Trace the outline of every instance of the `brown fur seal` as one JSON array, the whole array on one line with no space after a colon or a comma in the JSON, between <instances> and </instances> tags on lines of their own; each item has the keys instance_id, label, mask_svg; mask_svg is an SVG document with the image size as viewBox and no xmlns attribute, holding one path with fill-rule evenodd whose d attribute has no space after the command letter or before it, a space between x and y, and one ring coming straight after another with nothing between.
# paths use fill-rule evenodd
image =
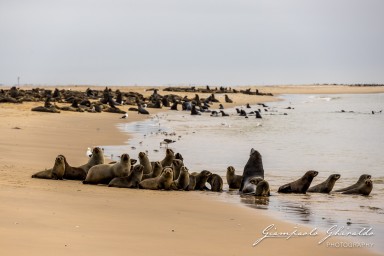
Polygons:
<instances>
[{"instance_id":1,"label":"brown fur seal","mask_svg":"<svg viewBox=\"0 0 384 256\"><path fill-rule=\"evenodd\" d=\"M65 172L65 161L63 156L61 155L60 155L56 157L55 162L53 168L47 170L41 171L33 175L32 174L32 178L49 179L62 180Z\"/></svg>"},{"instance_id":2,"label":"brown fur seal","mask_svg":"<svg viewBox=\"0 0 384 256\"><path fill-rule=\"evenodd\" d=\"M161 173L163 169L163 168L160 162L159 161L155 161L157 162L154 162L153 167L153 171L151 173L147 174L143 174L142 180L145 180L146 179L158 177Z\"/></svg>"},{"instance_id":3,"label":"brown fur seal","mask_svg":"<svg viewBox=\"0 0 384 256\"><path fill-rule=\"evenodd\" d=\"M218 175L217 174L213 174L208 177L207 181L211 186L211 191L216 192L222 192L223 188L223 182L222 178Z\"/></svg>"},{"instance_id":4,"label":"brown fur seal","mask_svg":"<svg viewBox=\"0 0 384 256\"><path fill-rule=\"evenodd\" d=\"M269 183L267 181L263 180L259 182L256 187L255 196L264 196L262 197L270 196L270 192Z\"/></svg>"},{"instance_id":5,"label":"brown fur seal","mask_svg":"<svg viewBox=\"0 0 384 256\"><path fill-rule=\"evenodd\" d=\"M332 190L336 182L340 177L340 174L333 174L329 176L327 180L319 184L309 188L307 191L308 192L321 193L330 193Z\"/></svg>"},{"instance_id":6,"label":"brown fur seal","mask_svg":"<svg viewBox=\"0 0 384 256\"><path fill-rule=\"evenodd\" d=\"M349 190L354 189L358 187L363 183L364 183L366 179L371 179L371 175L366 174L362 174L364 175L361 175L358 181L354 184L348 187L341 189L335 190L335 192L343 192Z\"/></svg>"},{"instance_id":7,"label":"brown fur seal","mask_svg":"<svg viewBox=\"0 0 384 256\"><path fill-rule=\"evenodd\" d=\"M207 180L212 173L206 170L204 170L199 173L195 172L190 175L193 176L194 176L196 181L194 190L205 190L207 189L205 185L207 181Z\"/></svg>"},{"instance_id":8,"label":"brown fur seal","mask_svg":"<svg viewBox=\"0 0 384 256\"><path fill-rule=\"evenodd\" d=\"M174 152L172 149L167 149L166 151L166 155L164 159L161 162L162 166L165 167L170 166L172 165L172 161L175 159Z\"/></svg>"},{"instance_id":9,"label":"brown fur seal","mask_svg":"<svg viewBox=\"0 0 384 256\"><path fill-rule=\"evenodd\" d=\"M122 177L117 177L111 180L111 182L107 185L110 187L129 188L139 188L139 183L141 182L143 174L144 166L140 164L139 164L135 166L134 165L133 169L128 176Z\"/></svg>"},{"instance_id":10,"label":"brown fur seal","mask_svg":"<svg viewBox=\"0 0 384 256\"><path fill-rule=\"evenodd\" d=\"M317 171L310 170L305 173L304 176L299 179L295 181L284 185L280 187L279 186L278 192L281 193L300 193L305 194L309 187L314 177L315 177L319 174L318 173Z\"/></svg>"},{"instance_id":11,"label":"brown fur seal","mask_svg":"<svg viewBox=\"0 0 384 256\"><path fill-rule=\"evenodd\" d=\"M168 167L167 167L163 170L161 175L155 178L152 178L144 180L140 182L139 187L143 189L158 190L162 189L169 190L173 181L173 172L172 168Z\"/></svg>"},{"instance_id":12,"label":"brown fur seal","mask_svg":"<svg viewBox=\"0 0 384 256\"><path fill-rule=\"evenodd\" d=\"M172 162L172 166L174 171L174 180L177 180L179 176L181 169L181 168L184 164L182 163L184 162L178 159L174 159Z\"/></svg>"},{"instance_id":13,"label":"brown fur seal","mask_svg":"<svg viewBox=\"0 0 384 256\"><path fill-rule=\"evenodd\" d=\"M242 191L243 194L252 195L254 195L256 192L257 185L262 181L263 181L263 178L261 177L256 176L249 179L247 183L244 187Z\"/></svg>"},{"instance_id":14,"label":"brown fur seal","mask_svg":"<svg viewBox=\"0 0 384 256\"><path fill-rule=\"evenodd\" d=\"M226 179L230 189L239 189L241 185L242 177L241 175L237 175L235 174L235 170L233 166L230 166L227 168Z\"/></svg>"},{"instance_id":15,"label":"brown fur seal","mask_svg":"<svg viewBox=\"0 0 384 256\"><path fill-rule=\"evenodd\" d=\"M83 180L85 179L90 168L96 165L103 164L104 164L104 159L103 150L98 147L94 147L96 148L93 148L91 157L87 163L81 166L77 167L73 167L69 165L65 157L64 156L65 164L66 168L65 169L64 179L75 180Z\"/></svg>"},{"instance_id":16,"label":"brown fur seal","mask_svg":"<svg viewBox=\"0 0 384 256\"><path fill-rule=\"evenodd\" d=\"M144 169L143 175L144 174L148 174L152 172L152 166L146 153L142 152L140 152L139 155L138 154L140 164L143 165Z\"/></svg>"},{"instance_id":17,"label":"brown fur seal","mask_svg":"<svg viewBox=\"0 0 384 256\"><path fill-rule=\"evenodd\" d=\"M186 190L188 191L192 191L195 190L196 184L196 177L192 175L189 176L190 181L188 186Z\"/></svg>"},{"instance_id":18,"label":"brown fur seal","mask_svg":"<svg viewBox=\"0 0 384 256\"><path fill-rule=\"evenodd\" d=\"M190 181L190 176L188 170L185 166L181 166L177 180L174 180L171 186L172 189L175 190L185 190L188 188Z\"/></svg>"},{"instance_id":19,"label":"brown fur seal","mask_svg":"<svg viewBox=\"0 0 384 256\"><path fill-rule=\"evenodd\" d=\"M368 196L371 192L373 188L372 180L368 179L367 178L364 182L359 184L360 185L356 187L342 192L342 194L352 194L363 195Z\"/></svg>"},{"instance_id":20,"label":"brown fur seal","mask_svg":"<svg viewBox=\"0 0 384 256\"><path fill-rule=\"evenodd\" d=\"M240 186L239 191L242 191L244 186L247 184L249 179L253 177L260 177L264 179L264 171L263 167L261 154L256 150L252 148L251 150L249 159L244 168L242 181Z\"/></svg>"},{"instance_id":21,"label":"brown fur seal","mask_svg":"<svg viewBox=\"0 0 384 256\"><path fill-rule=\"evenodd\" d=\"M123 154L120 159L120 162L113 164L102 164L94 166L90 169L85 180L84 179L83 184L108 184L113 178L118 177L122 177L126 176L130 173L131 165L130 156L127 154Z\"/></svg>"}]
</instances>

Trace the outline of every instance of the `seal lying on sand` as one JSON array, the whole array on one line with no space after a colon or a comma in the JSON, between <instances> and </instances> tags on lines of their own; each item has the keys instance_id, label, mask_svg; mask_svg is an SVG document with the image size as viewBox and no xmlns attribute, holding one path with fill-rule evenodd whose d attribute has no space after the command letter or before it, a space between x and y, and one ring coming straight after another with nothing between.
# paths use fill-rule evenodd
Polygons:
<instances>
[{"instance_id":1,"label":"seal lying on sand","mask_svg":"<svg viewBox=\"0 0 384 256\"><path fill-rule=\"evenodd\" d=\"M129 188L139 188L139 184L141 181L143 174L144 167L140 164L139 164L135 166L134 165L133 169L128 176L122 177L117 177L111 180L111 182L107 185L110 187Z\"/></svg>"},{"instance_id":2,"label":"seal lying on sand","mask_svg":"<svg viewBox=\"0 0 384 256\"><path fill-rule=\"evenodd\" d=\"M208 177L207 181L211 186L211 191L216 192L222 192L223 188L223 182L222 178L218 175L217 174L213 174Z\"/></svg>"},{"instance_id":3,"label":"seal lying on sand","mask_svg":"<svg viewBox=\"0 0 384 256\"><path fill-rule=\"evenodd\" d=\"M96 165L103 164L104 164L104 157L102 149L98 147L94 147L96 148L93 148L91 157L86 164L83 165L78 167L73 167L69 165L65 157L64 158L65 164L65 168L64 179L75 180L83 180L85 179L90 168Z\"/></svg>"},{"instance_id":4,"label":"seal lying on sand","mask_svg":"<svg viewBox=\"0 0 384 256\"><path fill-rule=\"evenodd\" d=\"M122 177L127 176L130 172L131 167L131 163L130 156L127 154L123 154L121 157L120 162L113 164L102 164L94 166L90 169L85 180L84 179L83 184L108 184L113 178L118 177Z\"/></svg>"},{"instance_id":5,"label":"seal lying on sand","mask_svg":"<svg viewBox=\"0 0 384 256\"><path fill-rule=\"evenodd\" d=\"M178 180L174 180L171 186L172 189L175 190L185 190L188 188L190 181L190 176L188 170L185 166L181 166L178 178L176 179Z\"/></svg>"},{"instance_id":6,"label":"seal lying on sand","mask_svg":"<svg viewBox=\"0 0 384 256\"><path fill-rule=\"evenodd\" d=\"M244 178L240 175L236 175L235 172L235 170L233 166L230 166L227 168L226 179L230 189L239 189L241 185L242 178Z\"/></svg>"},{"instance_id":7,"label":"seal lying on sand","mask_svg":"<svg viewBox=\"0 0 384 256\"><path fill-rule=\"evenodd\" d=\"M364 182L359 184L358 186L351 189L347 190L341 193L344 194L355 194L368 196L371 192L373 188L372 180L368 179L367 178Z\"/></svg>"},{"instance_id":8,"label":"seal lying on sand","mask_svg":"<svg viewBox=\"0 0 384 256\"><path fill-rule=\"evenodd\" d=\"M362 174L364 175L361 175L358 181L354 184L348 187L341 189L335 190L335 192L343 192L349 190L354 189L358 187L368 179L371 179L371 175L366 174Z\"/></svg>"},{"instance_id":9,"label":"seal lying on sand","mask_svg":"<svg viewBox=\"0 0 384 256\"><path fill-rule=\"evenodd\" d=\"M205 185L207 181L207 180L212 173L206 170L204 170L199 173L195 172L191 174L195 179L195 185L194 190L206 190L207 188ZM190 189L188 190L192 190L194 189Z\"/></svg>"},{"instance_id":10,"label":"seal lying on sand","mask_svg":"<svg viewBox=\"0 0 384 256\"><path fill-rule=\"evenodd\" d=\"M330 193L332 190L334 186L336 181L340 178L340 174L333 174L329 176L327 180L319 184L309 188L307 191L307 192L324 193Z\"/></svg>"},{"instance_id":11,"label":"seal lying on sand","mask_svg":"<svg viewBox=\"0 0 384 256\"><path fill-rule=\"evenodd\" d=\"M263 167L261 154L259 152L252 148L251 150L249 159L244 168L242 181L240 186L239 191L242 191L244 186L248 183L249 179L253 177L260 177L264 179L264 171Z\"/></svg>"},{"instance_id":12,"label":"seal lying on sand","mask_svg":"<svg viewBox=\"0 0 384 256\"><path fill-rule=\"evenodd\" d=\"M52 179L59 180L63 179L63 178L65 171L65 161L63 156L61 155L60 155L56 157L55 162L53 168L47 170L41 171L37 173L32 175L32 178L48 179Z\"/></svg>"},{"instance_id":13,"label":"seal lying on sand","mask_svg":"<svg viewBox=\"0 0 384 256\"><path fill-rule=\"evenodd\" d=\"M304 176L299 179L295 181L284 185L280 187L279 186L278 192L281 193L300 193L305 194L309 187L314 177L315 177L319 174L318 173L317 171L310 170L305 173Z\"/></svg>"},{"instance_id":14,"label":"seal lying on sand","mask_svg":"<svg viewBox=\"0 0 384 256\"><path fill-rule=\"evenodd\" d=\"M162 171L161 175L155 178L152 178L144 180L139 183L139 187L143 189L158 190L162 189L169 190L173 181L173 172L172 168L168 167L167 167Z\"/></svg>"}]
</instances>

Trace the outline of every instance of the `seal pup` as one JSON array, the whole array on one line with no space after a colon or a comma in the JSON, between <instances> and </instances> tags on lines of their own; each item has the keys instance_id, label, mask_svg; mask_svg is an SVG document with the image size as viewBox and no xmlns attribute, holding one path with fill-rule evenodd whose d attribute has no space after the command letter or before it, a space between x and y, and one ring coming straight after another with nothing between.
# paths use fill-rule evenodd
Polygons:
<instances>
[{"instance_id":1,"label":"seal pup","mask_svg":"<svg viewBox=\"0 0 384 256\"><path fill-rule=\"evenodd\" d=\"M358 187L363 183L364 183L366 179L371 179L371 175L366 174L362 174L359 178L357 182L354 184L348 187L336 190L334 191L337 192L342 192L353 189Z\"/></svg>"},{"instance_id":2,"label":"seal pup","mask_svg":"<svg viewBox=\"0 0 384 256\"><path fill-rule=\"evenodd\" d=\"M55 160L53 168L47 170L41 171L32 175L32 178L48 179L61 180L62 180L65 172L65 163L64 158L62 155L58 155Z\"/></svg>"},{"instance_id":3,"label":"seal pup","mask_svg":"<svg viewBox=\"0 0 384 256\"><path fill-rule=\"evenodd\" d=\"M263 178L258 176L257 176L250 178L247 183L244 187L242 191L240 191L244 194L249 195L255 195L257 186L262 180L263 182Z\"/></svg>"},{"instance_id":4,"label":"seal pup","mask_svg":"<svg viewBox=\"0 0 384 256\"><path fill-rule=\"evenodd\" d=\"M184 165L182 161L178 159L174 159L172 162L172 166L174 173L174 180L177 180L179 176L181 169L182 166Z\"/></svg>"},{"instance_id":5,"label":"seal pup","mask_svg":"<svg viewBox=\"0 0 384 256\"><path fill-rule=\"evenodd\" d=\"M340 177L340 174L333 174L329 176L328 179L321 183L317 185L310 187L307 191L307 192L322 193L330 193L332 190L336 182Z\"/></svg>"},{"instance_id":6,"label":"seal pup","mask_svg":"<svg viewBox=\"0 0 384 256\"><path fill-rule=\"evenodd\" d=\"M305 194L309 187L314 177L318 176L318 172L313 170L310 170L305 173L301 178L297 180L279 187L278 192L281 193L300 193Z\"/></svg>"},{"instance_id":7,"label":"seal pup","mask_svg":"<svg viewBox=\"0 0 384 256\"><path fill-rule=\"evenodd\" d=\"M148 174L152 172L152 166L146 153L145 152L141 152L138 154L139 160L139 162L142 166L143 164L144 169L143 173L146 174Z\"/></svg>"},{"instance_id":8,"label":"seal pup","mask_svg":"<svg viewBox=\"0 0 384 256\"><path fill-rule=\"evenodd\" d=\"M164 167L169 166L171 166L173 161L175 157L174 155L174 151L171 149L167 149L166 151L166 155L164 159L161 161L161 165Z\"/></svg>"},{"instance_id":9,"label":"seal pup","mask_svg":"<svg viewBox=\"0 0 384 256\"><path fill-rule=\"evenodd\" d=\"M161 175L155 178L152 178L144 180L139 183L139 187L143 189L158 190L162 189L167 190L169 190L173 181L173 172L172 168L168 167L167 167L162 171Z\"/></svg>"},{"instance_id":10,"label":"seal pup","mask_svg":"<svg viewBox=\"0 0 384 256\"><path fill-rule=\"evenodd\" d=\"M146 179L158 177L161 173L163 169L162 165L161 165L160 161L156 161L155 163L154 161L152 168L152 172L148 174L143 174L142 180L145 180Z\"/></svg>"},{"instance_id":11,"label":"seal pup","mask_svg":"<svg viewBox=\"0 0 384 256\"><path fill-rule=\"evenodd\" d=\"M96 147L92 149L92 154L87 163L81 166L77 167L73 167L69 165L65 157L64 158L65 164L65 168L64 179L73 180L83 180L85 179L90 168L96 165L103 164L104 164L104 158L103 151L100 147Z\"/></svg>"},{"instance_id":12,"label":"seal pup","mask_svg":"<svg viewBox=\"0 0 384 256\"><path fill-rule=\"evenodd\" d=\"M354 194L368 196L371 192L373 188L373 185L372 180L368 179L365 180L365 181L361 183L357 186L351 189L347 190L341 193L344 194Z\"/></svg>"},{"instance_id":13,"label":"seal pup","mask_svg":"<svg viewBox=\"0 0 384 256\"><path fill-rule=\"evenodd\" d=\"M110 187L129 188L139 188L139 183L141 182L143 174L144 166L140 164L133 166L133 169L128 176L122 177L117 177L111 180L109 184L107 185Z\"/></svg>"},{"instance_id":14,"label":"seal pup","mask_svg":"<svg viewBox=\"0 0 384 256\"><path fill-rule=\"evenodd\" d=\"M233 166L229 166L227 169L226 177L227 183L228 184L230 189L239 189L241 185L242 177L241 175L237 175L235 174L235 170Z\"/></svg>"},{"instance_id":15,"label":"seal pup","mask_svg":"<svg viewBox=\"0 0 384 256\"><path fill-rule=\"evenodd\" d=\"M171 188L174 190L187 190L190 182L190 176L188 170L185 166L181 166L179 174L177 180L174 180L172 183Z\"/></svg>"},{"instance_id":16,"label":"seal pup","mask_svg":"<svg viewBox=\"0 0 384 256\"><path fill-rule=\"evenodd\" d=\"M264 171L263 167L261 154L256 150L252 148L250 152L250 156L248 161L245 166L244 169L242 177L243 177L241 183L239 190L240 191L242 191L244 186L247 184L249 179L253 177L260 177L264 179Z\"/></svg>"},{"instance_id":17,"label":"seal pup","mask_svg":"<svg viewBox=\"0 0 384 256\"><path fill-rule=\"evenodd\" d=\"M193 176L194 176L196 181L194 190L207 190L207 186L206 188L205 184L207 181L207 180L212 173L206 170L204 170L199 173L195 172L190 175Z\"/></svg>"},{"instance_id":18,"label":"seal pup","mask_svg":"<svg viewBox=\"0 0 384 256\"><path fill-rule=\"evenodd\" d=\"M270 196L270 190L269 183L265 180L263 180L259 182L256 187L255 196L261 196L265 197Z\"/></svg>"},{"instance_id":19,"label":"seal pup","mask_svg":"<svg viewBox=\"0 0 384 256\"><path fill-rule=\"evenodd\" d=\"M207 181L211 186L211 191L216 192L222 192L223 190L223 182L222 178L218 175L217 174L213 174L208 177Z\"/></svg>"},{"instance_id":20,"label":"seal pup","mask_svg":"<svg viewBox=\"0 0 384 256\"><path fill-rule=\"evenodd\" d=\"M130 172L131 168L131 164L130 157L128 154L122 154L120 160L120 162L113 164L102 164L94 166L90 169L85 180L84 179L83 184L108 184L113 178L118 177L122 177L127 176Z\"/></svg>"}]
</instances>

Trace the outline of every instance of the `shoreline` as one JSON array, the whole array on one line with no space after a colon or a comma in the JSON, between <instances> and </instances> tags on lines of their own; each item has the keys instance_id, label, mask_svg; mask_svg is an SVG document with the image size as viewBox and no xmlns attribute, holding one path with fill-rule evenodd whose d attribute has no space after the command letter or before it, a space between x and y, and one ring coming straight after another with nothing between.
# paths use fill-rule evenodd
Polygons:
<instances>
[{"instance_id":1,"label":"shoreline","mask_svg":"<svg viewBox=\"0 0 384 256\"><path fill-rule=\"evenodd\" d=\"M167 255L171 247L173 252L185 255L209 255L265 253L277 254L290 252L296 255L308 255L307 251L317 250L312 255L321 255L328 253L335 255L349 255L374 254L374 252L357 248L344 248L339 250L317 246L318 237L305 237L294 240L267 239L256 247L252 247L252 243L260 237L260 232L272 222L281 227L282 231L289 231L294 228L290 223L282 222L263 214L259 215L252 209L245 209L222 202L212 201L202 193L195 193L117 189L100 186L87 186L75 181L59 181L31 179L30 175L41 169L52 167L54 158L59 154L64 154L74 166L80 165L86 160L85 151L88 146L117 144L128 139L130 135L120 132L117 126L120 115L108 113L95 114L62 112L57 114L31 112L25 105L15 111L14 106L0 104L0 115L4 121L0 126L3 142L0 148L1 172L4 178L0 181L1 187L2 206L0 235L2 239L0 245L5 254L28 253L32 255L42 255L42 248L48 253L53 249L59 256L71 252L83 255L89 254L89 248L94 248L91 254L120 253L126 251L126 240L135 245L128 247L130 252L140 255L148 255L155 250L160 255ZM144 121L145 117L129 112L129 120ZM196 242L200 246L193 246Z\"/></svg>"}]
</instances>

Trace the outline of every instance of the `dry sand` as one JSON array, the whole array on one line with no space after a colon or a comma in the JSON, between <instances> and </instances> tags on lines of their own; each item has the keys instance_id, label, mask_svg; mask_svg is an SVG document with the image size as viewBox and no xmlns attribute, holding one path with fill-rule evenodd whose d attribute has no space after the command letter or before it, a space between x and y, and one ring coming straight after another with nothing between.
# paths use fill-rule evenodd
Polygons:
<instances>
[{"instance_id":1,"label":"dry sand","mask_svg":"<svg viewBox=\"0 0 384 256\"><path fill-rule=\"evenodd\" d=\"M275 224L280 232L292 232L297 225L268 217L268 211L258 211L242 206L216 201L202 192L151 191L84 185L79 181L62 181L31 179L31 175L39 170L52 167L55 157L59 154L65 155L71 165L77 166L87 162L86 148L91 146L123 144L127 139L127 135L118 131L116 124L123 122L141 120L147 117L129 112L129 120L121 120L119 114L103 113L99 114L64 112L57 114L35 112L29 111L33 106L42 105L37 103L23 104L0 104L0 132L1 136L0 153L0 255L162 255L350 255L374 255L370 250L355 248L327 248L326 243L317 245L325 233L312 237L308 236L286 240L282 238L269 238L252 248L254 241L261 237L262 230L271 224ZM306 87L295 89L273 87L262 92L285 93L290 89L294 93L338 93L343 92L360 93L371 92L372 88L358 87L327 88L319 91ZM261 97L230 94L236 105L274 100L272 97ZM309 227L299 226L300 231L311 231ZM133 91L145 92L143 88L134 87ZM339 242L341 238L333 238L328 241ZM384 87L378 87L380 92L384 92Z\"/></svg>"}]
</instances>

